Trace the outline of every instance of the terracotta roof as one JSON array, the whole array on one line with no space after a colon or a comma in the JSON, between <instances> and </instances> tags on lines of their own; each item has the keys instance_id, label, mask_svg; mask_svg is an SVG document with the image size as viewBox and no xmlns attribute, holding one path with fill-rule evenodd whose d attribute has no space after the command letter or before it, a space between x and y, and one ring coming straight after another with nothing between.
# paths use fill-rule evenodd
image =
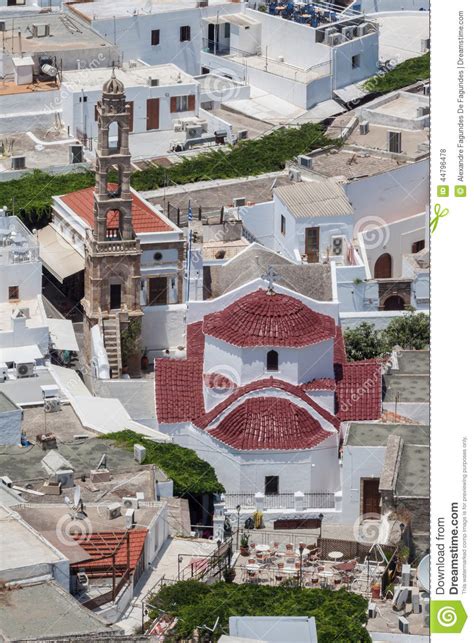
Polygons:
<instances>
[{"instance_id":1,"label":"terracotta roof","mask_svg":"<svg viewBox=\"0 0 474 643\"><path fill-rule=\"evenodd\" d=\"M212 336L234 345L243 347L262 346L274 346L301 347L315 344L335 337L335 322L331 317L315 312L298 299L278 293L273 293L260 289L237 300L221 311L204 316L203 334Z\"/></svg>"},{"instance_id":2,"label":"terracotta roof","mask_svg":"<svg viewBox=\"0 0 474 643\"><path fill-rule=\"evenodd\" d=\"M381 365L378 360L368 360L357 362L350 362L340 365L337 384L337 416L342 420L375 420L380 418L382 413L382 380Z\"/></svg>"},{"instance_id":3,"label":"terracotta roof","mask_svg":"<svg viewBox=\"0 0 474 643\"><path fill-rule=\"evenodd\" d=\"M245 399L243 403L229 413L210 434L215 438L234 448L241 450L261 450L265 449L286 450L312 448L330 436L331 434L323 429L318 421L313 418L308 411L285 398L271 397L253 397Z\"/></svg>"},{"instance_id":4,"label":"terracotta roof","mask_svg":"<svg viewBox=\"0 0 474 643\"><path fill-rule=\"evenodd\" d=\"M75 563L70 566L74 569L82 569L99 572L101 571L108 574L112 567L112 554L117 550L115 558L115 565L124 571L127 566L127 539L125 530L118 530L116 531L95 532L89 534L73 536L76 541L89 555L91 559L84 561ZM130 567L132 571L136 568L142 554L147 534L147 529L134 529L129 531Z\"/></svg>"},{"instance_id":5,"label":"terracotta roof","mask_svg":"<svg viewBox=\"0 0 474 643\"><path fill-rule=\"evenodd\" d=\"M237 384L224 375L220 373L214 372L212 373L208 373L203 376L204 383L208 388L231 389L236 388Z\"/></svg>"},{"instance_id":6,"label":"terracotta roof","mask_svg":"<svg viewBox=\"0 0 474 643\"><path fill-rule=\"evenodd\" d=\"M336 384L335 380L327 378L322 379L315 379L308 382L302 385L302 388L307 391L310 390L315 391L319 390L334 391L336 390Z\"/></svg>"},{"instance_id":7,"label":"terracotta roof","mask_svg":"<svg viewBox=\"0 0 474 643\"><path fill-rule=\"evenodd\" d=\"M175 230L153 210L139 195L132 193L132 222L135 233L168 232ZM94 187L90 187L63 195L59 198L66 206L70 208L92 228L94 223L93 219L94 205ZM118 227L118 211L110 219L111 227Z\"/></svg>"},{"instance_id":8,"label":"terracotta roof","mask_svg":"<svg viewBox=\"0 0 474 643\"><path fill-rule=\"evenodd\" d=\"M271 377L252 382L237 388L227 397L222 402L206 413L204 413L199 417L194 418L194 423L201 428L205 428L211 423L233 403L249 393L274 388L285 391L305 402L327 421L334 426L335 429L339 429L340 424L338 419L332 414L313 400L306 394L301 386L297 386L285 381Z\"/></svg>"}]
</instances>

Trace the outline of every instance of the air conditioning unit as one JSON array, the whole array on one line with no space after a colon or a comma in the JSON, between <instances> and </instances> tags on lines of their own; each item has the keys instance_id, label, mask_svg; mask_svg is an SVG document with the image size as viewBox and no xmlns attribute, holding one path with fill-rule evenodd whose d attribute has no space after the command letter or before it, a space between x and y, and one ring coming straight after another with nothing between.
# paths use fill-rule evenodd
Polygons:
<instances>
[{"instance_id":1,"label":"air conditioning unit","mask_svg":"<svg viewBox=\"0 0 474 643\"><path fill-rule=\"evenodd\" d=\"M336 46L342 43L343 37L343 35L339 33L334 33L336 34L331 34L328 39L328 42L329 46Z\"/></svg>"},{"instance_id":2,"label":"air conditioning unit","mask_svg":"<svg viewBox=\"0 0 474 643\"><path fill-rule=\"evenodd\" d=\"M186 137L189 138L197 138L201 137L203 133L203 129L202 126L191 125L187 125L186 128Z\"/></svg>"},{"instance_id":3,"label":"air conditioning unit","mask_svg":"<svg viewBox=\"0 0 474 643\"><path fill-rule=\"evenodd\" d=\"M364 135L368 134L369 130L369 122L367 121L362 121L359 125L359 131L360 135Z\"/></svg>"},{"instance_id":4,"label":"air conditioning unit","mask_svg":"<svg viewBox=\"0 0 474 643\"><path fill-rule=\"evenodd\" d=\"M417 118L422 117L429 114L430 110L431 109L427 106L422 106L424 107L418 107L416 111Z\"/></svg>"},{"instance_id":5,"label":"air conditioning unit","mask_svg":"<svg viewBox=\"0 0 474 643\"><path fill-rule=\"evenodd\" d=\"M6 364L7 363L2 362L1 364L0 362L0 383L1 383L5 382L8 377L8 368Z\"/></svg>"},{"instance_id":6,"label":"air conditioning unit","mask_svg":"<svg viewBox=\"0 0 474 643\"><path fill-rule=\"evenodd\" d=\"M242 207L246 205L247 201L245 197L242 197L238 198L233 198L233 206L236 207Z\"/></svg>"},{"instance_id":7,"label":"air conditioning unit","mask_svg":"<svg viewBox=\"0 0 474 643\"><path fill-rule=\"evenodd\" d=\"M343 236L333 236L331 242L331 254L335 256L341 256L343 252L343 248L344 238Z\"/></svg>"},{"instance_id":8,"label":"air conditioning unit","mask_svg":"<svg viewBox=\"0 0 474 643\"><path fill-rule=\"evenodd\" d=\"M331 35L339 33L336 27L329 27L325 30L324 35L324 40L328 43L331 36Z\"/></svg>"},{"instance_id":9,"label":"air conditioning unit","mask_svg":"<svg viewBox=\"0 0 474 643\"><path fill-rule=\"evenodd\" d=\"M298 164L299 165L308 169L312 169L313 161L312 157L307 156L303 155L299 155L297 158Z\"/></svg>"},{"instance_id":10,"label":"air conditioning unit","mask_svg":"<svg viewBox=\"0 0 474 643\"><path fill-rule=\"evenodd\" d=\"M160 82L158 78L156 78L148 77L148 86L153 87L159 86L160 84Z\"/></svg>"},{"instance_id":11,"label":"air conditioning unit","mask_svg":"<svg viewBox=\"0 0 474 643\"><path fill-rule=\"evenodd\" d=\"M22 170L26 168L26 157L24 156L12 156L11 159L11 169L14 170Z\"/></svg>"},{"instance_id":12,"label":"air conditioning unit","mask_svg":"<svg viewBox=\"0 0 474 643\"><path fill-rule=\"evenodd\" d=\"M279 55L278 58L277 57L279 63L284 63L285 59L283 55Z\"/></svg>"},{"instance_id":13,"label":"air conditioning unit","mask_svg":"<svg viewBox=\"0 0 474 643\"><path fill-rule=\"evenodd\" d=\"M204 8L208 7L209 2L207 1L209 0L198 0L197 3L197 8Z\"/></svg>"},{"instance_id":14,"label":"air conditioning unit","mask_svg":"<svg viewBox=\"0 0 474 643\"><path fill-rule=\"evenodd\" d=\"M248 130L239 130L237 136L238 140L248 139Z\"/></svg>"},{"instance_id":15,"label":"air conditioning unit","mask_svg":"<svg viewBox=\"0 0 474 643\"><path fill-rule=\"evenodd\" d=\"M138 509L139 507L139 503L138 498L134 497L123 497L122 502L123 506L128 509Z\"/></svg>"},{"instance_id":16,"label":"air conditioning unit","mask_svg":"<svg viewBox=\"0 0 474 643\"><path fill-rule=\"evenodd\" d=\"M402 150L401 145L402 139L402 135L400 131L388 131L388 148L390 153L400 154Z\"/></svg>"},{"instance_id":17,"label":"air conditioning unit","mask_svg":"<svg viewBox=\"0 0 474 643\"><path fill-rule=\"evenodd\" d=\"M289 177L290 181L301 182L302 180L302 178L301 171L293 169L290 169L289 172Z\"/></svg>"},{"instance_id":18,"label":"air conditioning unit","mask_svg":"<svg viewBox=\"0 0 474 643\"><path fill-rule=\"evenodd\" d=\"M33 377L35 372L35 362L30 362L28 363L20 363L16 364L16 372L17 378Z\"/></svg>"},{"instance_id":19,"label":"air conditioning unit","mask_svg":"<svg viewBox=\"0 0 474 643\"><path fill-rule=\"evenodd\" d=\"M87 574L84 572L79 572L76 576L77 582L81 589L87 589L89 586L89 580Z\"/></svg>"},{"instance_id":20,"label":"air conditioning unit","mask_svg":"<svg viewBox=\"0 0 474 643\"><path fill-rule=\"evenodd\" d=\"M31 31L33 38L38 38L49 37L50 35L50 25L48 24L33 24L31 30Z\"/></svg>"},{"instance_id":21,"label":"air conditioning unit","mask_svg":"<svg viewBox=\"0 0 474 643\"><path fill-rule=\"evenodd\" d=\"M113 503L112 503L107 506L107 519L112 520L121 516L121 504L117 502Z\"/></svg>"},{"instance_id":22,"label":"air conditioning unit","mask_svg":"<svg viewBox=\"0 0 474 643\"><path fill-rule=\"evenodd\" d=\"M132 507L125 512L125 525L126 529L131 529L135 523L134 510Z\"/></svg>"},{"instance_id":23,"label":"air conditioning unit","mask_svg":"<svg viewBox=\"0 0 474 643\"><path fill-rule=\"evenodd\" d=\"M370 26L367 22L359 24L356 28L356 35L357 37L361 37L367 34Z\"/></svg>"},{"instance_id":24,"label":"air conditioning unit","mask_svg":"<svg viewBox=\"0 0 474 643\"><path fill-rule=\"evenodd\" d=\"M424 85L423 86L423 95L430 95L430 84L426 84Z\"/></svg>"},{"instance_id":25,"label":"air conditioning unit","mask_svg":"<svg viewBox=\"0 0 474 643\"><path fill-rule=\"evenodd\" d=\"M59 411L61 406L61 402L59 398L55 397L57 398L49 398L45 399L44 404L44 411L47 413L52 413L57 412Z\"/></svg>"},{"instance_id":26,"label":"air conditioning unit","mask_svg":"<svg viewBox=\"0 0 474 643\"><path fill-rule=\"evenodd\" d=\"M354 30L352 26L347 26L349 27L343 27L342 31L342 35L345 40L350 40L352 39L354 34Z\"/></svg>"}]
</instances>

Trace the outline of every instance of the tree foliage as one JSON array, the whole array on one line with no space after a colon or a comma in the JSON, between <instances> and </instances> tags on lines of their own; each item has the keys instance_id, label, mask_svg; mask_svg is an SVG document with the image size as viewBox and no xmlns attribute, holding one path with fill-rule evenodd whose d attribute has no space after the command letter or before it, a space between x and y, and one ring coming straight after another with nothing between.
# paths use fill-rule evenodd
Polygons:
<instances>
[{"instance_id":1,"label":"tree foliage","mask_svg":"<svg viewBox=\"0 0 474 643\"><path fill-rule=\"evenodd\" d=\"M194 156L184 157L182 161L169 167L154 166L139 172L133 172L131 179L132 187L138 190L151 190L174 184L182 184L204 180L246 177L283 169L286 162L300 154L306 153L316 148L339 143L326 137L322 126L312 123L305 123L299 127L278 129L258 139L240 141L231 148L222 148L200 153ZM47 223L51 213L52 196L61 195L94 185L95 179L93 172L72 172L65 174L52 176L44 172L36 170L18 179L0 183L0 205L6 205L10 211L14 211L29 227L42 227Z\"/></svg>"},{"instance_id":2,"label":"tree foliage","mask_svg":"<svg viewBox=\"0 0 474 643\"><path fill-rule=\"evenodd\" d=\"M129 430L119 431L102 436L106 439L111 439L119 446L132 451L134 444L142 444L146 449L146 456L144 464L154 464L158 467L172 479L174 484L174 494L179 495L188 494L221 493L225 491L223 486L218 480L214 468L209 464L197 456L195 452L175 444L163 443L157 443L141 435Z\"/></svg>"},{"instance_id":3,"label":"tree foliage","mask_svg":"<svg viewBox=\"0 0 474 643\"><path fill-rule=\"evenodd\" d=\"M397 90L410 85L419 80L424 80L430 78L430 53L424 55L409 59L401 63L391 70L383 74L377 75L370 78L364 83L364 88L370 92L385 93Z\"/></svg>"},{"instance_id":4,"label":"tree foliage","mask_svg":"<svg viewBox=\"0 0 474 643\"><path fill-rule=\"evenodd\" d=\"M356 327L345 331L344 336L347 356L350 361L355 361L380 357L392 351L395 346L399 346L403 349L410 350L410 349L419 350L427 348L430 342L430 324L428 315L424 313L410 313L412 314L394 318L384 330L376 330L374 324L363 322Z\"/></svg>"},{"instance_id":5,"label":"tree foliage","mask_svg":"<svg viewBox=\"0 0 474 643\"><path fill-rule=\"evenodd\" d=\"M322 643L332 643L339 641L359 643L371 640L364 626L367 620L367 601L361 596L342 590L337 591L292 587L240 584L220 582L209 585L192 580L188 580L164 587L150 600L153 605L178 618L177 624L172 634L173 640L190 639L195 628L205 626L212 628L219 617L217 628L210 636L210 641L217 641L221 635L228 633L228 621L230 616L314 616L317 624L318 640ZM150 614L151 618L159 615L158 609L155 613Z\"/></svg>"}]
</instances>

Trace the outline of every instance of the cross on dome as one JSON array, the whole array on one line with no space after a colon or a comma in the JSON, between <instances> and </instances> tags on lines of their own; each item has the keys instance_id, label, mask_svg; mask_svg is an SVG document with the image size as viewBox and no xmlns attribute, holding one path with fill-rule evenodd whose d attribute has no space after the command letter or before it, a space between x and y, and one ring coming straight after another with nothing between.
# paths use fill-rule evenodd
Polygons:
<instances>
[{"instance_id":1,"label":"cross on dome","mask_svg":"<svg viewBox=\"0 0 474 643\"><path fill-rule=\"evenodd\" d=\"M274 269L272 265L270 265L267 270L262 276L262 279L268 282L268 292L267 294L273 293L273 287L275 279L280 276Z\"/></svg>"}]
</instances>

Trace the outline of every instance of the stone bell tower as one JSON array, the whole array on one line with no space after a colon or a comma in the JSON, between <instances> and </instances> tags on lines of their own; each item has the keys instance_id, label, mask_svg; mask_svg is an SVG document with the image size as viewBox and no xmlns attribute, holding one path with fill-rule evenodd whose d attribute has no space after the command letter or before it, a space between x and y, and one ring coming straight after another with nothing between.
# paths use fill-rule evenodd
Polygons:
<instances>
[{"instance_id":1,"label":"stone bell tower","mask_svg":"<svg viewBox=\"0 0 474 643\"><path fill-rule=\"evenodd\" d=\"M126 102L124 86L116 77L114 69L111 77L103 86L102 100L97 103L98 127L98 140L96 160L96 181L94 197L94 230L87 230L85 249L85 274L83 306L85 315L84 322L84 338L87 363L93 358L91 328L100 323L103 338L109 361L112 377L120 377L122 370L122 358L120 344L121 335L133 319L141 317L140 296L140 242L135 236L132 223L132 196L130 190L131 160L129 148L129 129L130 109ZM112 170L116 182L111 181Z\"/></svg>"}]
</instances>

